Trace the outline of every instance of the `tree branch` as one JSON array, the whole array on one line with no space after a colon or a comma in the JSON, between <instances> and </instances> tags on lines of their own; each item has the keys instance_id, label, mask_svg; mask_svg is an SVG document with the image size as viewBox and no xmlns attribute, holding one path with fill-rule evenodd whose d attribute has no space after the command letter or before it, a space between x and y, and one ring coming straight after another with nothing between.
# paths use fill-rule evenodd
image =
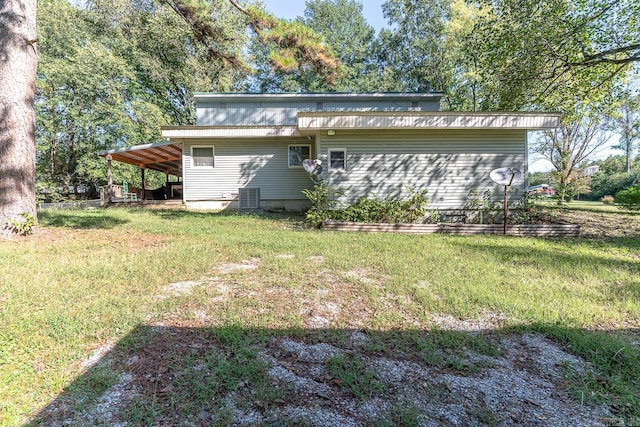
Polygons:
<instances>
[{"instance_id":1,"label":"tree branch","mask_svg":"<svg viewBox=\"0 0 640 427\"><path fill-rule=\"evenodd\" d=\"M630 45L606 50L590 55L585 55L583 61L568 62L567 66L588 66L595 65L599 63L620 64L628 64L634 62L640 61L640 43ZM616 55L622 53L630 53L626 58L609 58L609 56Z\"/></svg>"}]
</instances>

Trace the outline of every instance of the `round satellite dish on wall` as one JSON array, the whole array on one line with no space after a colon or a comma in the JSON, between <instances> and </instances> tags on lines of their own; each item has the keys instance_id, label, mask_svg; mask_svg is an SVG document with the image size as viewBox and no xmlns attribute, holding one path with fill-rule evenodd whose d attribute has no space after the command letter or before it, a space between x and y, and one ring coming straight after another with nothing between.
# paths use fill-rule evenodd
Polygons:
<instances>
[{"instance_id":1,"label":"round satellite dish on wall","mask_svg":"<svg viewBox=\"0 0 640 427\"><path fill-rule=\"evenodd\" d=\"M302 163L303 167L307 173L315 175L320 174L322 170L321 161L317 159L313 160L309 159L305 159Z\"/></svg>"},{"instance_id":2,"label":"round satellite dish on wall","mask_svg":"<svg viewBox=\"0 0 640 427\"><path fill-rule=\"evenodd\" d=\"M503 167L503 168L494 169L494 170L490 172L490 176L491 180L497 184L502 185L509 186L514 183L519 182L522 178L522 174L520 170L516 168Z\"/></svg>"},{"instance_id":3,"label":"round satellite dish on wall","mask_svg":"<svg viewBox=\"0 0 640 427\"><path fill-rule=\"evenodd\" d=\"M310 173L310 174L314 172L317 166L314 160L309 159L305 159L302 163L303 167L304 168L306 172Z\"/></svg>"}]
</instances>

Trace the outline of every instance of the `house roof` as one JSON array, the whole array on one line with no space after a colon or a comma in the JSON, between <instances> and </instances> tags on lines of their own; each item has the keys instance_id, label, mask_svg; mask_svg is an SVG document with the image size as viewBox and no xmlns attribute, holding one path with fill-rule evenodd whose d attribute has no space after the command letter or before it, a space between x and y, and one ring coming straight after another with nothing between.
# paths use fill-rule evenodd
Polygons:
<instances>
[{"instance_id":1,"label":"house roof","mask_svg":"<svg viewBox=\"0 0 640 427\"><path fill-rule=\"evenodd\" d=\"M163 142L147 144L118 149L101 151L97 154L106 158L109 154L113 160L130 164L142 168L154 170L170 174L176 176L182 176L182 145L179 143L168 141Z\"/></svg>"}]
</instances>

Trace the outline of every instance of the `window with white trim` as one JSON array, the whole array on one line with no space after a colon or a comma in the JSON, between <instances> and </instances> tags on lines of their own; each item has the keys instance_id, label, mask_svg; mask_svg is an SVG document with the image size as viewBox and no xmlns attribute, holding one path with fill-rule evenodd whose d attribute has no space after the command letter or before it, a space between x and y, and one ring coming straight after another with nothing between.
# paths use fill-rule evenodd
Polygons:
<instances>
[{"instance_id":1,"label":"window with white trim","mask_svg":"<svg viewBox=\"0 0 640 427\"><path fill-rule=\"evenodd\" d=\"M342 148L333 148L328 150L328 156L329 170L347 170L347 164L346 149Z\"/></svg>"},{"instance_id":2,"label":"window with white trim","mask_svg":"<svg viewBox=\"0 0 640 427\"><path fill-rule=\"evenodd\" d=\"M301 167L304 160L311 158L311 144L305 144L301 145L288 145L288 167Z\"/></svg>"},{"instance_id":3,"label":"window with white trim","mask_svg":"<svg viewBox=\"0 0 640 427\"><path fill-rule=\"evenodd\" d=\"M192 168L214 168L214 146L191 146Z\"/></svg>"}]
</instances>

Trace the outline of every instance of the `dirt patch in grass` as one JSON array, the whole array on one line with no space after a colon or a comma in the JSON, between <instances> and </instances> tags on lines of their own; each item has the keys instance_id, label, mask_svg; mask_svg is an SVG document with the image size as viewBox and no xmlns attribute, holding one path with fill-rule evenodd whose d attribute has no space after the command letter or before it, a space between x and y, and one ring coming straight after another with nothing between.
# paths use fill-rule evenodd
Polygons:
<instances>
[{"instance_id":1,"label":"dirt patch in grass","mask_svg":"<svg viewBox=\"0 0 640 427\"><path fill-rule=\"evenodd\" d=\"M588 238L612 238L635 237L640 236L640 215L636 214L625 213L622 211L609 213L586 210L551 208L546 208L551 221L560 223L577 224L581 226L581 237Z\"/></svg>"},{"instance_id":2,"label":"dirt patch in grass","mask_svg":"<svg viewBox=\"0 0 640 427\"><path fill-rule=\"evenodd\" d=\"M122 346L114 348L106 356L100 348L96 353L103 357L97 365L91 356L92 370L84 374L87 384L106 367L113 371L114 379L101 393L89 400L83 393L66 393L46 408L35 421L47 425L92 424L127 425L237 425L380 426L403 425L429 426L450 425L559 425L588 426L605 425L614 418L608 407L580 401L567 386L567 378L593 375L593 368L581 359L566 352L561 346L539 334L505 334L497 332L509 319L497 313L486 313L476 319L459 319L446 315L432 315L433 330L387 331L336 328L336 324L348 324L359 318L370 319L369 313L358 313L357 307L368 305L357 293L361 285L376 286L376 281L364 268L332 274L325 269L317 273L323 278L309 278L310 283L323 282L313 288L260 285L262 302L267 307L297 307L304 322L302 329L256 329L215 325L215 306L225 307L232 298L255 298L255 285L245 276L260 268L261 260L252 259L213 268L219 276L196 281L171 283L161 290L162 298L183 297L197 288L213 293L209 308L196 311L194 320L166 320L135 330ZM389 308L403 304L391 300Z\"/></svg>"},{"instance_id":3,"label":"dirt patch in grass","mask_svg":"<svg viewBox=\"0 0 640 427\"><path fill-rule=\"evenodd\" d=\"M386 341L390 336L368 331L344 331L346 341L301 331L294 337L272 330L270 338L260 331L198 328L165 325L144 328L136 332L138 345L116 349L100 363L112 366L116 376L114 383L92 401L70 395L59 398L40 415L39 421L46 425L69 425L87 422L115 425L270 425L349 426L380 425L561 425L584 426L605 425L612 415L606 407L584 404L570 396L564 386L566 371L581 375L592 370L588 364L565 351L555 343L537 334L490 336L500 351L493 356L466 349L461 353L448 353L440 366L424 363L424 354L387 349L383 354L365 349L371 341Z\"/></svg>"}]
</instances>

